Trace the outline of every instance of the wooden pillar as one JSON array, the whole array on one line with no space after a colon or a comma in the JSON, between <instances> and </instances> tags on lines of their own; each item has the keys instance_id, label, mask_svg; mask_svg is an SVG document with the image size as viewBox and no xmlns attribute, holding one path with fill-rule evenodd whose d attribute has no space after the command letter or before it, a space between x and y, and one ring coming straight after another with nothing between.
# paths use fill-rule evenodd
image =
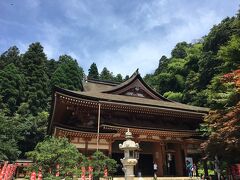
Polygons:
<instances>
[{"instance_id":1,"label":"wooden pillar","mask_svg":"<svg viewBox=\"0 0 240 180\"><path fill-rule=\"evenodd\" d=\"M19 176L19 170L20 166L17 166L16 171L16 173L15 177L18 178Z\"/></svg>"},{"instance_id":2,"label":"wooden pillar","mask_svg":"<svg viewBox=\"0 0 240 180\"><path fill-rule=\"evenodd\" d=\"M108 155L110 157L112 157L112 146L113 140L111 139L108 140L109 144Z\"/></svg>"},{"instance_id":3,"label":"wooden pillar","mask_svg":"<svg viewBox=\"0 0 240 180\"><path fill-rule=\"evenodd\" d=\"M155 144L154 142L153 151L153 161L158 165L157 176L163 176L164 174L164 169L163 171L164 163L163 148L165 151L164 145L163 147L163 143L157 142Z\"/></svg>"},{"instance_id":4,"label":"wooden pillar","mask_svg":"<svg viewBox=\"0 0 240 180\"><path fill-rule=\"evenodd\" d=\"M166 153L165 144L166 146L165 142L161 142L161 151L162 159L162 163L161 167L163 171L163 176L167 175L166 174L166 167L167 169L166 160Z\"/></svg>"},{"instance_id":5,"label":"wooden pillar","mask_svg":"<svg viewBox=\"0 0 240 180\"><path fill-rule=\"evenodd\" d=\"M183 169L183 176L189 176L187 175L186 164L187 150L187 143L183 142L181 144L181 153L182 157Z\"/></svg>"},{"instance_id":6,"label":"wooden pillar","mask_svg":"<svg viewBox=\"0 0 240 180\"><path fill-rule=\"evenodd\" d=\"M176 171L176 175L178 176L182 176L184 175L183 172L184 167L182 153L181 148L181 144L177 143L175 145L175 157Z\"/></svg>"},{"instance_id":7,"label":"wooden pillar","mask_svg":"<svg viewBox=\"0 0 240 180\"><path fill-rule=\"evenodd\" d=\"M183 141L182 146L184 152L184 156L187 157L187 147L188 145L185 141L184 143Z\"/></svg>"},{"instance_id":8,"label":"wooden pillar","mask_svg":"<svg viewBox=\"0 0 240 180\"><path fill-rule=\"evenodd\" d=\"M89 154L88 153L88 142L90 139L89 138L85 138L85 155Z\"/></svg>"}]
</instances>

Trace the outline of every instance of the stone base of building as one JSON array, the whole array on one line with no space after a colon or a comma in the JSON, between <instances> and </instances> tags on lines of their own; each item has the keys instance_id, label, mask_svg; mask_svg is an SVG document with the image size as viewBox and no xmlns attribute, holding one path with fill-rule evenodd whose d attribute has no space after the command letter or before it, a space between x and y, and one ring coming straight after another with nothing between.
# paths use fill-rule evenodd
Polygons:
<instances>
[{"instance_id":1,"label":"stone base of building","mask_svg":"<svg viewBox=\"0 0 240 180\"><path fill-rule=\"evenodd\" d=\"M202 178L198 177L157 177L157 180L199 180ZM152 177L135 177L134 180L154 180L154 178ZM114 177L113 180L125 180L124 177ZM103 178L102 180L104 180Z\"/></svg>"}]
</instances>

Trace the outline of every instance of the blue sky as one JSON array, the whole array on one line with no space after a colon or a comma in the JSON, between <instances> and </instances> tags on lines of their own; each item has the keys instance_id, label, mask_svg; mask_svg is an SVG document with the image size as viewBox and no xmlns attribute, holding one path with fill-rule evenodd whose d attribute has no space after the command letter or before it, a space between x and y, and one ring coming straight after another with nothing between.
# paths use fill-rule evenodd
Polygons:
<instances>
[{"instance_id":1,"label":"blue sky","mask_svg":"<svg viewBox=\"0 0 240 180\"><path fill-rule=\"evenodd\" d=\"M115 74L120 73L124 75L128 74L131 75L138 67L142 75L153 72L158 65L158 61L163 54L169 56L172 49L176 43L182 41L193 42L198 39L207 34L212 26L218 23L224 18L228 16L234 16L239 8L239 1L235 0L0 0L0 53L4 52L11 46L16 45L23 54L32 42L39 42L44 46L44 50L48 57L56 59L63 54L68 54L78 60L79 65L83 67L86 74L93 61L97 64L99 71L106 67Z\"/></svg>"}]
</instances>

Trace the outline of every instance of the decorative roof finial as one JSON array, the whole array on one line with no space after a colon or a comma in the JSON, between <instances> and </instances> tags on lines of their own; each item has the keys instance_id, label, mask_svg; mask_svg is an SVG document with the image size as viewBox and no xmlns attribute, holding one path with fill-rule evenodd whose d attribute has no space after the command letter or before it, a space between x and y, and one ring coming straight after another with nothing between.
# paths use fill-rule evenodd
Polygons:
<instances>
[{"instance_id":1,"label":"decorative roof finial","mask_svg":"<svg viewBox=\"0 0 240 180\"><path fill-rule=\"evenodd\" d=\"M128 139L132 139L132 134L129 130L129 128L128 128L126 133L125 134L125 138Z\"/></svg>"},{"instance_id":2,"label":"decorative roof finial","mask_svg":"<svg viewBox=\"0 0 240 180\"><path fill-rule=\"evenodd\" d=\"M137 75L139 74L139 68L137 68L135 72L133 73Z\"/></svg>"}]
</instances>

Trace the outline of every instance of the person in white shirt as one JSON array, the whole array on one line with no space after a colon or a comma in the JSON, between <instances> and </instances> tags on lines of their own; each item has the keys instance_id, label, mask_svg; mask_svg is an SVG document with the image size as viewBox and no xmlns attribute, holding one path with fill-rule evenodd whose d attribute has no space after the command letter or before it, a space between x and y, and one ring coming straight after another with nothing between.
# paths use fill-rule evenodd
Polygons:
<instances>
[{"instance_id":1,"label":"person in white shirt","mask_svg":"<svg viewBox=\"0 0 240 180\"><path fill-rule=\"evenodd\" d=\"M153 165L154 175L155 179L157 176L157 171L158 167L156 163L154 161Z\"/></svg>"}]
</instances>

